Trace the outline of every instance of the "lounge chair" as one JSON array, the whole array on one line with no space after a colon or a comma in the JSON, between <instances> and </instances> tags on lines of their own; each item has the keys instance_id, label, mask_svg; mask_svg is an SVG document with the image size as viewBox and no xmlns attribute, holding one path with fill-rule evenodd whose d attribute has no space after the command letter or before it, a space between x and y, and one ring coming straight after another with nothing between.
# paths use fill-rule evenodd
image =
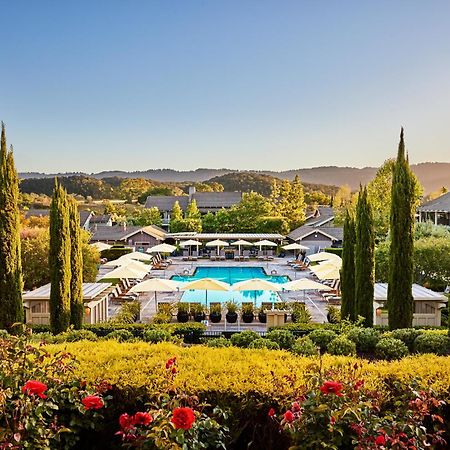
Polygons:
<instances>
[{"instance_id":1,"label":"lounge chair","mask_svg":"<svg viewBox=\"0 0 450 450\"><path fill-rule=\"evenodd\" d=\"M274 254L273 250L269 249L271 250L267 250L267 252L266 259L269 260L273 260L274 258Z\"/></svg>"},{"instance_id":2,"label":"lounge chair","mask_svg":"<svg viewBox=\"0 0 450 450\"><path fill-rule=\"evenodd\" d=\"M260 250L259 250L257 254L257 259L260 260L264 260L264 251Z\"/></svg>"},{"instance_id":3,"label":"lounge chair","mask_svg":"<svg viewBox=\"0 0 450 450\"><path fill-rule=\"evenodd\" d=\"M188 261L189 257L189 253L188 250L183 250L182 259L184 261Z\"/></svg>"},{"instance_id":4,"label":"lounge chair","mask_svg":"<svg viewBox=\"0 0 450 450\"><path fill-rule=\"evenodd\" d=\"M250 257L250 251L248 250L244 250L243 253L243 260L245 261L249 261Z\"/></svg>"},{"instance_id":5,"label":"lounge chair","mask_svg":"<svg viewBox=\"0 0 450 450\"><path fill-rule=\"evenodd\" d=\"M221 250L219 255L219 259L221 260L225 260L226 258L225 259L225 254L224 250Z\"/></svg>"},{"instance_id":6,"label":"lounge chair","mask_svg":"<svg viewBox=\"0 0 450 450\"><path fill-rule=\"evenodd\" d=\"M197 251L193 251L192 254L191 260L193 261L197 261L198 259L198 253Z\"/></svg>"}]
</instances>

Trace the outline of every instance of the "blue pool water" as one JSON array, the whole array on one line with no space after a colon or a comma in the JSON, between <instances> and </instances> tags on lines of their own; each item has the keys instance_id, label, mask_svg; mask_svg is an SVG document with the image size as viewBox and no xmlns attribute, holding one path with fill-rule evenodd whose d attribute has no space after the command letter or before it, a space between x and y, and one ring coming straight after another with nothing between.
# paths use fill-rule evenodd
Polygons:
<instances>
[{"instance_id":1,"label":"blue pool water","mask_svg":"<svg viewBox=\"0 0 450 450\"><path fill-rule=\"evenodd\" d=\"M173 276L172 280L185 282L203 278L211 278L231 284L250 279L257 278L265 279L274 283L284 283L289 281L288 276L266 275L262 267L200 267L195 270L193 276ZM260 306L262 302L275 302L279 300L278 293L271 291L243 291L239 292L231 291L208 291L207 295L208 305L212 302L219 302L224 303L228 301L233 300L238 303L247 302L254 302L256 306ZM182 297L182 301L187 302L199 302L206 303L206 291L193 290L184 292Z\"/></svg>"}]
</instances>

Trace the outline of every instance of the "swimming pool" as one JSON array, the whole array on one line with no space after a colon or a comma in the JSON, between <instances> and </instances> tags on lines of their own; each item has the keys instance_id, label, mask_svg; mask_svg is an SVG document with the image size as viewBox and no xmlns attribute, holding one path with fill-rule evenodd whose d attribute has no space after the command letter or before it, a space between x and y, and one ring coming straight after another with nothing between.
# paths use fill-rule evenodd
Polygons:
<instances>
[{"instance_id":1,"label":"swimming pool","mask_svg":"<svg viewBox=\"0 0 450 450\"><path fill-rule=\"evenodd\" d=\"M192 276L173 276L172 280L185 282L192 281L203 278L211 278L231 284L255 278L265 279L274 283L284 283L289 281L288 276L271 275L267 275L262 267L198 267ZM279 300L278 293L271 291L207 291L208 305L212 302L217 302L224 303L228 301L233 300L238 303L247 302L255 302L256 306L260 306L262 302L275 302ZM206 303L206 291L193 290L184 292L182 298L182 302L199 302Z\"/></svg>"}]
</instances>

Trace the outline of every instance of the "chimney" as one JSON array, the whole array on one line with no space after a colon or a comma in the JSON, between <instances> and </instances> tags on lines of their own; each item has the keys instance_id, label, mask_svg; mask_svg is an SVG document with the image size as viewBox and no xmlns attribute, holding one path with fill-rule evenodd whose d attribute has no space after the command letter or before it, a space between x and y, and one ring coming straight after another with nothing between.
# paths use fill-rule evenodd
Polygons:
<instances>
[{"instance_id":1,"label":"chimney","mask_svg":"<svg viewBox=\"0 0 450 450\"><path fill-rule=\"evenodd\" d=\"M122 225L122 230L125 231L127 230L127 226L126 222L123 222Z\"/></svg>"},{"instance_id":2,"label":"chimney","mask_svg":"<svg viewBox=\"0 0 450 450\"><path fill-rule=\"evenodd\" d=\"M189 186L188 190L189 200L190 201L192 201L193 196L196 192L196 190L195 186Z\"/></svg>"}]
</instances>

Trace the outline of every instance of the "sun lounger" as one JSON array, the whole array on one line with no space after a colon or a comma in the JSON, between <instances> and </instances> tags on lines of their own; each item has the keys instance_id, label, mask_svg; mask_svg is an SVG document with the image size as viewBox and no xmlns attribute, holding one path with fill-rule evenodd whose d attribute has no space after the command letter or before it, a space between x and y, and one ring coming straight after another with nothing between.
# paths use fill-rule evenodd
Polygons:
<instances>
[{"instance_id":1,"label":"sun lounger","mask_svg":"<svg viewBox=\"0 0 450 450\"><path fill-rule=\"evenodd\" d=\"M250 257L250 251L248 250L244 250L243 253L243 260L245 261L249 261Z\"/></svg>"}]
</instances>

